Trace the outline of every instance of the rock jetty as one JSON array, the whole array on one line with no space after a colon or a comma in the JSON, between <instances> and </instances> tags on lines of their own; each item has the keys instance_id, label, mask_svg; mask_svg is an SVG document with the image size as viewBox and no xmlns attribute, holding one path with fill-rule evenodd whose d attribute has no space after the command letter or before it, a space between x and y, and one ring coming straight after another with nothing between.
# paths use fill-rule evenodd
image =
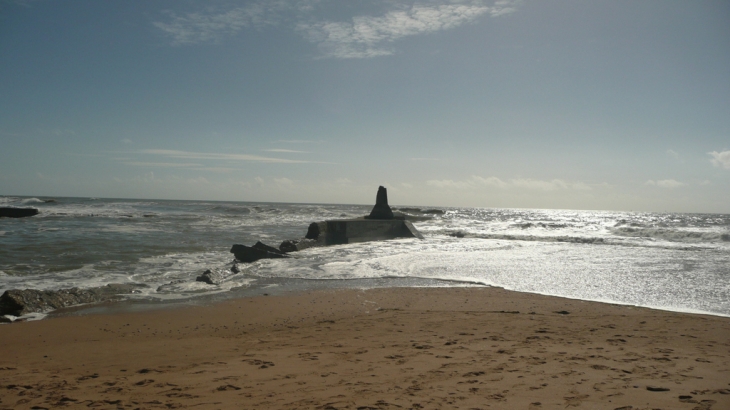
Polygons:
<instances>
[{"instance_id":1,"label":"rock jetty","mask_svg":"<svg viewBox=\"0 0 730 410\"><path fill-rule=\"evenodd\" d=\"M323 246L400 238L424 238L410 221L406 220L407 216L401 213L394 214L388 203L386 187L380 186L376 196L376 203L369 215L360 218L322 221L311 223L304 238L283 241L277 249L259 242L252 247L235 243L230 250L238 261L250 263L261 259L274 258L286 258L288 253L299 251L310 247ZM198 280L208 282L210 274L205 277L201 276Z\"/></svg>"},{"instance_id":2,"label":"rock jetty","mask_svg":"<svg viewBox=\"0 0 730 410\"><path fill-rule=\"evenodd\" d=\"M313 242L303 242L307 247L315 245L321 246L400 238L423 238L419 231L402 215L395 216L388 203L386 187L380 186L377 193L375 205L369 215L361 218L323 221L310 224L305 239Z\"/></svg>"}]
</instances>

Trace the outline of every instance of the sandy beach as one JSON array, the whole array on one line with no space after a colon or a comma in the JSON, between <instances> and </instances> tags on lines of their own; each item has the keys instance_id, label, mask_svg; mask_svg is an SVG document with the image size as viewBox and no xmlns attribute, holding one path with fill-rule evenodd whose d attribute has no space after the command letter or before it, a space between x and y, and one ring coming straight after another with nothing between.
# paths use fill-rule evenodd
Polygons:
<instances>
[{"instance_id":1,"label":"sandy beach","mask_svg":"<svg viewBox=\"0 0 730 410\"><path fill-rule=\"evenodd\" d=\"M113 409L216 408L407 409L455 408L472 409L725 409L730 408L730 318L678 313L512 292L497 288L393 288L387 289L319 291L285 295L244 298L215 304L144 312L72 316L0 326L3 353L0 357L0 409L86 408Z\"/></svg>"}]
</instances>

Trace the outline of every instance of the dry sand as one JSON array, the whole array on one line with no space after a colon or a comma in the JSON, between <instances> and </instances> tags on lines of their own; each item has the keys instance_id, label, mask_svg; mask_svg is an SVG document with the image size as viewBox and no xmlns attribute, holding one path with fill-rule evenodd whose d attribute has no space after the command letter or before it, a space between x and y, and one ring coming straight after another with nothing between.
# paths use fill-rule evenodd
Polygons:
<instances>
[{"instance_id":1,"label":"dry sand","mask_svg":"<svg viewBox=\"0 0 730 410\"><path fill-rule=\"evenodd\" d=\"M83 408L137 409L180 408L213 409L217 408L422 409L442 408L485 409L730 409L730 318L675 313L511 292L495 288L386 289L321 291L281 296L260 296L212 305L135 313L77 316L0 326L0 409Z\"/></svg>"}]
</instances>

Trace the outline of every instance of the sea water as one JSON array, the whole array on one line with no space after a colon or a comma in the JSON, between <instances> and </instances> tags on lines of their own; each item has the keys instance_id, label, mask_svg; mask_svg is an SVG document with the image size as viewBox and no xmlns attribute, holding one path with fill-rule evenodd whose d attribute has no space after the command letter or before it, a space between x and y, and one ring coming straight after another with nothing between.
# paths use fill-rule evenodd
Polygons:
<instances>
[{"instance_id":1,"label":"sea water","mask_svg":"<svg viewBox=\"0 0 730 410\"><path fill-rule=\"evenodd\" d=\"M140 283L148 286L128 297L140 300L187 300L291 281L306 282L309 287L358 286L369 283L421 286L452 285L497 286L512 290L580 299L726 316L730 314L730 215L558 210L399 207L400 211L414 217L414 223L426 239L402 239L313 248L294 253L291 258L262 260L251 264L240 264L241 273L230 272L233 255L228 251L233 243L252 245L258 240L276 247L282 240L302 238L311 222L332 219L358 217L369 213L371 206L343 205L69 198L44 199L21 197L0 197L0 206L30 206L40 209L38 216L16 219L0 218L0 293L10 289L53 290L74 287L87 288L113 283ZM194 280L207 269L216 269L228 276L219 285L211 285Z\"/></svg>"}]
</instances>

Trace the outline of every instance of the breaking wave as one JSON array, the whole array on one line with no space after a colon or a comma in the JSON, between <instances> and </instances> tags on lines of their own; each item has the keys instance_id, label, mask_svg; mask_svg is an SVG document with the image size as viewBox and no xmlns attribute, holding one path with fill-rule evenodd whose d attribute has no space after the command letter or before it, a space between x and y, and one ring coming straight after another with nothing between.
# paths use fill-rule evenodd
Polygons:
<instances>
[{"instance_id":1,"label":"breaking wave","mask_svg":"<svg viewBox=\"0 0 730 410\"><path fill-rule=\"evenodd\" d=\"M611 229L612 233L617 236L639 238L643 238L675 242L692 243L719 242L726 242L730 241L730 233L725 233L714 231L699 231L679 229L655 228L625 227L620 227Z\"/></svg>"}]
</instances>

